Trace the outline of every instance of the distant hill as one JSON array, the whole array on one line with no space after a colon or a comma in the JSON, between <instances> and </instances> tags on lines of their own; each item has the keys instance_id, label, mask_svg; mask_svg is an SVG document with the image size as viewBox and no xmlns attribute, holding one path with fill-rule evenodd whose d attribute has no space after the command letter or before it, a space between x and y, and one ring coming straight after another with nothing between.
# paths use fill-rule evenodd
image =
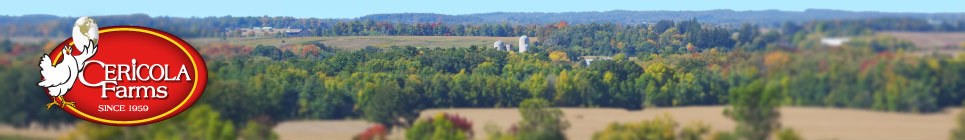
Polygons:
<instances>
[{"instance_id":1,"label":"distant hill","mask_svg":"<svg viewBox=\"0 0 965 140\"><path fill-rule=\"evenodd\" d=\"M368 20L386 22L416 23L438 23L457 24L478 23L486 21L485 19L476 16L456 15L449 15L429 13L400 13L398 14L374 14L361 17L357 18L357 20Z\"/></svg>"},{"instance_id":2,"label":"distant hill","mask_svg":"<svg viewBox=\"0 0 965 140\"><path fill-rule=\"evenodd\" d=\"M661 20L670 20L679 21L695 19L701 23L724 27L736 28L744 23L750 23L766 28L773 28L780 27L781 23L788 21L800 23L817 20L890 18L901 19L914 19L918 21L926 21L930 24L945 22L959 24L965 21L965 13L904 13L882 12L861 12L837 10L815 9L810 9L803 11L789 11L771 10L749 11L719 10L695 11L632 11L620 10L601 12L526 13L518 12L503 12L457 15L451 15L427 13L410 13L376 14L348 19L333 19L307 18L255 16L237 17L230 16L212 17L181 17L151 16L144 14L116 15L92 16L101 26L130 25L150 27L164 30L176 35L187 37L213 37L222 36L225 32L242 28L265 27L305 29L313 31L334 29L340 22L353 21L374 21L363 23L365 25L346 25L342 27L361 26L370 26L370 23L401 23L408 24L421 23L444 24L452 25L459 24L471 24L476 25L487 24L532 25L545 25L564 21L571 24L610 23L626 25L653 24ZM51 15L38 15L6 16L0 15L0 37L21 36L48 37L62 37L70 35L69 29L77 17L63 17Z\"/></svg>"},{"instance_id":3,"label":"distant hill","mask_svg":"<svg viewBox=\"0 0 965 140\"><path fill-rule=\"evenodd\" d=\"M460 23L507 23L521 25L556 23L561 21L565 21L571 24L604 23L608 22L626 24L641 24L654 23L660 20L671 20L680 21L694 18L702 22L725 26L738 26L743 23L754 23L766 27L775 27L786 21L801 22L816 20L845 19L857 19L891 17L916 18L939 21L956 21L965 20L965 13L903 13L881 12L863 12L820 9L808 9L804 11L787 11L773 10L751 11L718 10L696 11L632 11L620 10L601 12L574 12L552 13L540 13L502 12L459 15L429 14L415 14L411 13L395 14L378 14L359 17L358 20L366 20L400 22L408 23L423 22Z\"/></svg>"}]
</instances>

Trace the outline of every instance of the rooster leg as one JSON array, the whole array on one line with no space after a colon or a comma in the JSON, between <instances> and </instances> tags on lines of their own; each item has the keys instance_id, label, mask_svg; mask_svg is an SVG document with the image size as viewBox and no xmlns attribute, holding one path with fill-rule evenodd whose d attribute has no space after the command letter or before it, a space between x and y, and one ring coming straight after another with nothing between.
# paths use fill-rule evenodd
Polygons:
<instances>
[{"instance_id":1,"label":"rooster leg","mask_svg":"<svg viewBox=\"0 0 965 140\"><path fill-rule=\"evenodd\" d=\"M53 101L52 102L47 104L47 106L46 104L47 108L48 110L51 106L55 105L60 106L60 104L55 100Z\"/></svg>"},{"instance_id":2,"label":"rooster leg","mask_svg":"<svg viewBox=\"0 0 965 140\"><path fill-rule=\"evenodd\" d=\"M66 106L75 107L74 102L69 102L65 100L64 100L63 96L60 96L58 97L62 103L63 106L61 107Z\"/></svg>"}]
</instances>

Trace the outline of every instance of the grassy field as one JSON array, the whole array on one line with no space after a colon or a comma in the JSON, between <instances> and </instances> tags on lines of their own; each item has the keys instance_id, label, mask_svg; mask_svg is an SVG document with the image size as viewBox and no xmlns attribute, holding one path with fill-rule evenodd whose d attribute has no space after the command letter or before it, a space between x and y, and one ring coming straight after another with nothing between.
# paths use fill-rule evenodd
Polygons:
<instances>
[{"instance_id":1,"label":"grassy field","mask_svg":"<svg viewBox=\"0 0 965 140\"><path fill-rule=\"evenodd\" d=\"M866 110L822 108L804 107L783 107L781 111L781 121L784 127L790 127L801 133L806 139L948 139L949 134L955 123L954 116L959 112L959 108L949 108L943 112L928 114L894 113L870 111ZM566 118L571 124L571 128L566 131L568 139L583 140L591 139L593 133L603 130L610 122L637 122L651 119L663 113L671 113L681 125L698 120L711 125L714 131L732 131L736 123L721 114L725 106L703 106L699 107L682 107L649 109L637 111L629 111L621 109L593 108L563 108ZM357 120L338 120L334 121L298 121L284 122L273 128L283 139L290 140L325 139L349 139L354 135L361 132L372 124ZM484 128L489 123L497 125L505 129L521 119L517 109L511 108L504 109L436 109L423 111L420 117L425 118L440 112L453 113L466 117L473 122L475 138L480 139L485 139L486 135ZM403 138L403 130L396 129L390 137Z\"/></svg>"},{"instance_id":2,"label":"grassy field","mask_svg":"<svg viewBox=\"0 0 965 140\"><path fill-rule=\"evenodd\" d=\"M477 45L481 47L492 47L493 43L498 40L518 46L518 37L495 37L473 36L341 36L337 37L304 37L282 38L229 38L225 39L217 38L200 38L186 39L188 42L197 47L212 43L228 43L234 45L254 46L259 45L268 45L279 46L297 44L320 42L326 45L351 50L355 50L369 46L379 47L402 46L410 45L418 47L439 48L462 47L468 47L472 45ZM531 38L532 41L537 38Z\"/></svg>"},{"instance_id":3,"label":"grassy field","mask_svg":"<svg viewBox=\"0 0 965 140\"><path fill-rule=\"evenodd\" d=\"M29 137L18 135L0 135L0 140L55 140L51 138L43 138Z\"/></svg>"},{"instance_id":4,"label":"grassy field","mask_svg":"<svg viewBox=\"0 0 965 140\"><path fill-rule=\"evenodd\" d=\"M31 126L27 128L15 128L11 126L7 125L0 125L0 140L42 140L49 139L51 140L60 138L68 133L73 130L73 126L68 124L64 124L56 128L53 127L49 128L45 128L37 125Z\"/></svg>"}]
</instances>

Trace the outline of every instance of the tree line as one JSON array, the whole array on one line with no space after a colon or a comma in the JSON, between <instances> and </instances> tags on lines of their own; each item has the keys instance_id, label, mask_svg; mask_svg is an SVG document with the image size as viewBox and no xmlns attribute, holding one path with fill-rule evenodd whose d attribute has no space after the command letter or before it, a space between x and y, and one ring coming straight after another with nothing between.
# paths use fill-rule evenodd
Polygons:
<instances>
[{"instance_id":1,"label":"tree line","mask_svg":"<svg viewBox=\"0 0 965 140\"><path fill-rule=\"evenodd\" d=\"M573 25L583 25L607 23L630 27L657 25L654 33L643 33L658 35L664 33L668 22L685 21L692 24L682 24L691 28L677 27L679 33L685 33L696 24L696 20L700 19L708 25L725 28L738 28L749 21L740 22L728 21L715 21L699 16L689 16L633 21L604 20L607 22L586 22L581 19L568 20L565 18L552 21L529 22L519 18L497 22L474 22L479 18L468 18L460 16L449 16L425 14L390 14L372 15L356 19L333 19L256 16L237 17L233 16L209 17L192 17L188 18L161 16L151 16L144 14L93 16L101 26L129 25L149 27L159 29L181 37L238 37L242 28L264 27L304 29L316 36L375 36L398 35L433 36L518 36L522 35L546 37L554 27L566 22L579 23ZM943 17L905 16L878 16L856 19L843 18L837 19L827 19L817 18L805 20L792 20L752 19L751 23L768 28L779 28L799 26L808 27L818 27L817 31L831 31L843 34L859 34L874 31L934 31L938 32L965 31L965 20ZM28 15L24 16L0 16L0 33L5 36L56 37L65 37L70 35L69 30L59 30L72 28L75 19L71 17L62 17L46 15ZM692 35L686 42L702 42L701 36ZM490 15L494 17L515 17L508 13ZM695 44L696 46L713 47L718 44ZM609 14L620 15L625 13L618 11L609 12ZM631 16L647 15L651 13L637 13ZM596 17L582 17L587 20ZM723 41L710 39L710 42ZM715 11L724 13L734 11ZM925 18L933 18L939 20L930 20Z\"/></svg>"}]
</instances>

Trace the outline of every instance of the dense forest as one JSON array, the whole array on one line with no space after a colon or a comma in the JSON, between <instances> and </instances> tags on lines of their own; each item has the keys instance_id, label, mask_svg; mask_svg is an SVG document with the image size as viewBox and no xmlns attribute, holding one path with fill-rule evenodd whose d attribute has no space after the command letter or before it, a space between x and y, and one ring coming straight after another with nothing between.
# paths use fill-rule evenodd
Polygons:
<instances>
[{"instance_id":1,"label":"dense forest","mask_svg":"<svg viewBox=\"0 0 965 140\"><path fill-rule=\"evenodd\" d=\"M436 131L416 120L420 110L432 108L471 107L520 107L521 112L532 112L540 115L520 121L520 131L532 130L535 135L512 135L515 139L558 138L559 134L541 132L565 129L560 120L540 116L559 116L547 106L568 107L605 107L635 110L657 107L730 104L735 107L730 115L737 121L764 119L765 123L750 121L745 125L763 125L759 128L739 130L738 135L752 139L765 137L777 129L766 122L769 118L754 115L754 105L766 105L772 109L780 105L855 108L885 111L927 113L962 104L965 92L965 56L917 55L908 52L917 49L913 44L893 37L875 36L872 32L888 30L929 31L948 31L965 29L961 21L956 25L938 26L916 19L887 18L860 20L811 21L802 23L784 22L779 29L764 30L758 25L746 24L733 28L698 22L696 18L679 21L664 20L651 24L628 25L613 23L570 24L565 22L526 26L508 24L456 25L421 23L414 24L361 21L317 22L310 20L267 17L194 19L151 18L141 14L142 18L118 17L97 19L103 25L132 24L151 24L169 32L194 34L200 28L200 37L218 33L218 29L232 23L247 22L241 26L301 26L307 28L332 28L317 33L324 36L361 35L539 36L541 40L531 41L532 52L520 53L495 50L488 46L468 46L460 48L423 48L418 46L372 47L351 51L313 41L285 46L238 46L216 43L197 47L206 59L211 80L199 105L187 113L216 120L212 126L232 124L231 128L218 128L216 133L184 137L205 139L203 136L265 138L273 137L264 126L283 120L362 118L389 127L412 127L427 131ZM0 79L16 83L0 85L0 89L8 99L26 99L0 102L0 121L17 126L25 126L32 122L51 124L75 120L61 111L44 110L42 104L47 102L42 89L34 85L38 80L37 58L54 44L16 44L6 40L0 43ZM828 36L853 36L853 41L836 47L820 44L820 38ZM189 118L163 122L170 127L204 121ZM436 120L455 120L447 123L461 124L457 115L439 115ZM609 56L613 60L598 60L588 63L585 56ZM121 135L107 138L143 138L163 136ZM674 121L657 119L643 124L660 124ZM113 129L82 125L83 130ZM614 125L614 131L637 124ZM686 126L689 131L699 131L701 126ZM185 27L176 25L202 25L214 27ZM208 21L231 21L212 25ZM237 131L234 126L246 133L220 133ZM611 134L601 133L599 140ZM413 132L412 137L426 138ZM192 130L170 130L174 133Z\"/></svg>"}]
</instances>

